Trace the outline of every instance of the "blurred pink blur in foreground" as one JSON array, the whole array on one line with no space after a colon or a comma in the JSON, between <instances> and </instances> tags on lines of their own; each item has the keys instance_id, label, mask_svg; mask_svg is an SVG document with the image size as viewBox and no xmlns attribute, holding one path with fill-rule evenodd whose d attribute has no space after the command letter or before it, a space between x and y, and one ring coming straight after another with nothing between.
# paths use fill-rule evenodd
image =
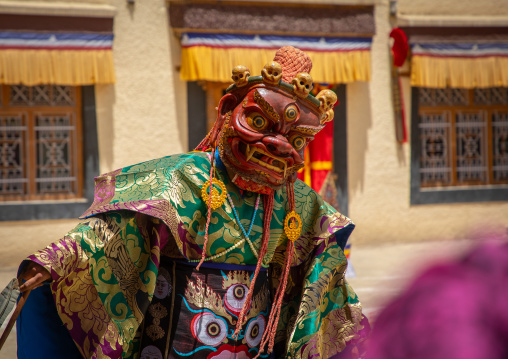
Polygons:
<instances>
[{"instance_id":1,"label":"blurred pink blur in foreground","mask_svg":"<svg viewBox=\"0 0 508 359\"><path fill-rule=\"evenodd\" d=\"M506 236L498 236L475 247L460 259L442 264L432 266L421 275L397 298L382 310L374 324L368 347L367 359L487 359L508 358L508 242Z\"/></svg>"}]
</instances>

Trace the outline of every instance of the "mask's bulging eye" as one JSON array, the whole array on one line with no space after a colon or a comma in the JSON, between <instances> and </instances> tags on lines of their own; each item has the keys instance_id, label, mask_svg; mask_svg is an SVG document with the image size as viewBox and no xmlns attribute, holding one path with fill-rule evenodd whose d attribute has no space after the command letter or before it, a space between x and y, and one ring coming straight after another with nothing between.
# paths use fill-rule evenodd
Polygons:
<instances>
[{"instance_id":1,"label":"mask's bulging eye","mask_svg":"<svg viewBox=\"0 0 508 359\"><path fill-rule=\"evenodd\" d=\"M245 290L243 286L236 286L233 292L236 299L238 300L242 300L244 298L245 294Z\"/></svg>"},{"instance_id":2,"label":"mask's bulging eye","mask_svg":"<svg viewBox=\"0 0 508 359\"><path fill-rule=\"evenodd\" d=\"M296 135L294 135L289 138L289 141L291 144L297 151L303 148L306 143L306 139L304 137Z\"/></svg>"},{"instance_id":3,"label":"mask's bulging eye","mask_svg":"<svg viewBox=\"0 0 508 359\"><path fill-rule=\"evenodd\" d=\"M238 283L233 285L228 288L226 293L224 297L225 307L234 314L238 315L243 307L244 303L246 299L246 295L248 291L248 287L246 285Z\"/></svg>"},{"instance_id":4,"label":"mask's bulging eye","mask_svg":"<svg viewBox=\"0 0 508 359\"><path fill-rule=\"evenodd\" d=\"M221 327L216 323L209 323L207 326L206 331L207 329L207 334L211 337L216 337L220 334L221 330Z\"/></svg>"},{"instance_id":5,"label":"mask's bulging eye","mask_svg":"<svg viewBox=\"0 0 508 359\"><path fill-rule=\"evenodd\" d=\"M249 347L257 347L261 341L265 328L266 323L264 316L260 314L255 318L249 321L247 326L245 338L247 343Z\"/></svg>"},{"instance_id":6,"label":"mask's bulging eye","mask_svg":"<svg viewBox=\"0 0 508 359\"><path fill-rule=\"evenodd\" d=\"M261 131L267 129L269 125L269 123L261 114L257 112L252 112L254 113L249 114L247 118L247 122L249 126L253 129L257 131Z\"/></svg>"},{"instance_id":7,"label":"mask's bulging eye","mask_svg":"<svg viewBox=\"0 0 508 359\"><path fill-rule=\"evenodd\" d=\"M299 118L299 111L298 107L294 104L289 104L291 105L287 106L284 112L284 118L286 122L292 122Z\"/></svg>"},{"instance_id":8,"label":"mask's bulging eye","mask_svg":"<svg viewBox=\"0 0 508 359\"><path fill-rule=\"evenodd\" d=\"M227 336L227 325L224 319L220 318L209 312L203 312L196 315L193 319L191 323L191 328L192 334L197 340L206 345L215 346L219 345Z\"/></svg>"}]
</instances>

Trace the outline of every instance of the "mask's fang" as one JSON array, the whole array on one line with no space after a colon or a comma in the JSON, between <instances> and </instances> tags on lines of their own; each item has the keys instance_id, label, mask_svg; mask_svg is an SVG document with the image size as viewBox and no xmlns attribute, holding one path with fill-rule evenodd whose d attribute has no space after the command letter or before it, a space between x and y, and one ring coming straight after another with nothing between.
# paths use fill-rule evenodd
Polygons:
<instances>
[{"instance_id":1,"label":"mask's fang","mask_svg":"<svg viewBox=\"0 0 508 359\"><path fill-rule=\"evenodd\" d=\"M277 158L266 152L256 147L252 147L248 144L246 144L245 157L247 162L251 161L271 170L280 174L284 172L284 179L287 174L287 161ZM256 152L261 153L261 154L276 160L281 163L283 163L283 168L278 167L280 166L275 166L265 162L253 156Z\"/></svg>"},{"instance_id":2,"label":"mask's fang","mask_svg":"<svg viewBox=\"0 0 508 359\"><path fill-rule=\"evenodd\" d=\"M246 150L247 154L246 161L248 162L252 157L255 152L256 152L256 148L252 148L251 150L249 145L247 145L247 152Z\"/></svg>"}]
</instances>

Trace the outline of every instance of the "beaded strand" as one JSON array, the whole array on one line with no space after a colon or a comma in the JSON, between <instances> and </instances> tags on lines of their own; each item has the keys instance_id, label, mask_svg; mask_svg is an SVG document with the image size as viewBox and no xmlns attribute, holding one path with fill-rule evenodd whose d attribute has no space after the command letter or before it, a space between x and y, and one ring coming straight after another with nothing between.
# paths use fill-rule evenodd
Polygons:
<instances>
[{"instance_id":1,"label":"beaded strand","mask_svg":"<svg viewBox=\"0 0 508 359\"><path fill-rule=\"evenodd\" d=\"M189 260L189 262L211 261L225 255L233 250L237 248L247 241L252 251L256 258L258 258L258 254L252 242L249 238L253 225L255 217L259 207L260 197L259 193L257 197L253 214L248 231L247 233L244 228L239 219L236 209L232 200L228 192L227 197L230 204L232 208L235 218L241 229L244 236L242 240L238 241L232 246L227 249L212 256L203 258L198 260Z\"/></svg>"},{"instance_id":2,"label":"beaded strand","mask_svg":"<svg viewBox=\"0 0 508 359\"><path fill-rule=\"evenodd\" d=\"M273 212L274 192L273 190L270 194L263 196L264 215L262 240L258 260L255 271L251 278L250 286L241 311L238 317L235 330L232 337L237 340L243 325L245 324L245 317L247 312L250 308L255 284L264 258L267 252L268 244L270 236L270 226Z\"/></svg>"},{"instance_id":3,"label":"beaded strand","mask_svg":"<svg viewBox=\"0 0 508 359\"><path fill-rule=\"evenodd\" d=\"M252 230L253 224L254 224L255 216L259 207L260 195L261 194L258 194L255 205L255 207L252 218L250 222L249 228L247 232L245 230L242 224L241 223L235 207L231 197L227 192L227 197L233 211L235 218L241 229L245 239L248 243L252 251L256 258L258 258L258 254L254 246L249 237Z\"/></svg>"},{"instance_id":4,"label":"beaded strand","mask_svg":"<svg viewBox=\"0 0 508 359\"><path fill-rule=\"evenodd\" d=\"M202 261L208 261L213 260L222 256L237 248L245 242L245 239L241 239L243 240L237 242L232 246L225 250L214 255L209 257L204 257L206 258ZM193 262L195 263L201 261L201 259L196 259L194 260L188 260L189 262Z\"/></svg>"}]
</instances>

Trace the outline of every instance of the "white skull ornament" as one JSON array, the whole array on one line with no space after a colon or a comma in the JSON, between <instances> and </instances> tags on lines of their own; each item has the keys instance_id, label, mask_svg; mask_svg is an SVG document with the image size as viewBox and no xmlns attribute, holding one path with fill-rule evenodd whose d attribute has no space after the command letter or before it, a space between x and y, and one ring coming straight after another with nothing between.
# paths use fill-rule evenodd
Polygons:
<instances>
[{"instance_id":1,"label":"white skull ornament","mask_svg":"<svg viewBox=\"0 0 508 359\"><path fill-rule=\"evenodd\" d=\"M303 73L298 73L294 79L293 78L292 83L294 90L294 91L298 97L302 98L306 98L312 90L313 88L313 84L312 77L307 73L301 72Z\"/></svg>"},{"instance_id":2,"label":"white skull ornament","mask_svg":"<svg viewBox=\"0 0 508 359\"><path fill-rule=\"evenodd\" d=\"M337 102L337 98L336 93L331 90L327 89L319 92L316 97L320 102L320 106L319 110L323 115L321 119L321 124L325 124L327 122L332 121L334 117L334 113L333 108L336 102Z\"/></svg>"},{"instance_id":3,"label":"white skull ornament","mask_svg":"<svg viewBox=\"0 0 508 359\"><path fill-rule=\"evenodd\" d=\"M316 97L320 102L320 108L319 108L321 113L324 113L331 109L333 109L333 107L337 101L337 97L335 93L331 90L327 89L319 92Z\"/></svg>"},{"instance_id":4,"label":"white skull ornament","mask_svg":"<svg viewBox=\"0 0 508 359\"><path fill-rule=\"evenodd\" d=\"M236 86L239 87L245 86L248 82L248 79L250 75L250 71L249 70L246 66L240 65L239 66L235 66L232 71L232 78L235 83Z\"/></svg>"},{"instance_id":5,"label":"white skull ornament","mask_svg":"<svg viewBox=\"0 0 508 359\"><path fill-rule=\"evenodd\" d=\"M266 64L261 72L263 77L263 81L268 84L273 85L277 85L280 81L282 77L282 68L280 64L272 61L272 62Z\"/></svg>"},{"instance_id":6,"label":"white skull ornament","mask_svg":"<svg viewBox=\"0 0 508 359\"><path fill-rule=\"evenodd\" d=\"M334 113L333 109L331 109L327 111L326 112L322 117L320 121L321 125L323 125L328 122L333 120L334 118Z\"/></svg>"}]
</instances>

